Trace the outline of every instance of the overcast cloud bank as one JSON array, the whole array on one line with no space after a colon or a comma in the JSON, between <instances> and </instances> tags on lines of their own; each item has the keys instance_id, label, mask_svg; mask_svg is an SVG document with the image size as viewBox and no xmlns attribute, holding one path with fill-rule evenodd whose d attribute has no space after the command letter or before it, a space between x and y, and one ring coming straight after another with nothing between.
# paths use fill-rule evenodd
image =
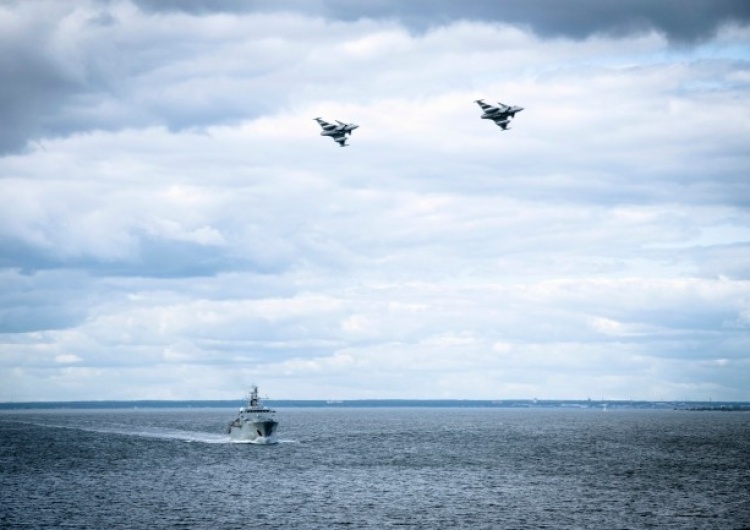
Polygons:
<instances>
[{"instance_id":1,"label":"overcast cloud bank","mask_svg":"<svg viewBox=\"0 0 750 530\"><path fill-rule=\"evenodd\" d=\"M41 1L0 3L0 45L4 83L0 91L0 180L0 368L0 400L87 399L236 399L252 381L275 398L561 398L750 400L750 242L749 234L750 44L748 10L742 2L693 2L690 9L636 2L598 9L584 19L511 1L501 13L491 3L470 2L462 13L450 2L428 12L387 2L365 2L357 10L340 2L261 4L182 3ZM479 118L478 97L526 106L507 133ZM315 116L359 123L347 150L320 136Z\"/></svg>"}]
</instances>

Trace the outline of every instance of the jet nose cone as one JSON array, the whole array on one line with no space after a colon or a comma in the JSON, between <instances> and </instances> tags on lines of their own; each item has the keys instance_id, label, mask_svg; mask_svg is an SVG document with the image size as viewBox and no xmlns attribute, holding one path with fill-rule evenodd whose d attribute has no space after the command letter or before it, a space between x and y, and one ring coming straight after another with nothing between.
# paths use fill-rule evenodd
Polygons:
<instances>
[{"instance_id":1,"label":"jet nose cone","mask_svg":"<svg viewBox=\"0 0 750 530\"><path fill-rule=\"evenodd\" d=\"M358 128L360 126L356 124L351 124L351 129L353 130Z\"/></svg>"},{"instance_id":2,"label":"jet nose cone","mask_svg":"<svg viewBox=\"0 0 750 530\"><path fill-rule=\"evenodd\" d=\"M517 112L523 111L525 109L522 107L517 107Z\"/></svg>"}]
</instances>

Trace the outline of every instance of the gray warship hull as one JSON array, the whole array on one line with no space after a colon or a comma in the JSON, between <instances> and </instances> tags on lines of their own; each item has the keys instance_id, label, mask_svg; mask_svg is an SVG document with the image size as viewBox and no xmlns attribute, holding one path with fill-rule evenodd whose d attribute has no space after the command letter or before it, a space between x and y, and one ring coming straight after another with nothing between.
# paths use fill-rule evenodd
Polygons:
<instances>
[{"instance_id":1,"label":"gray warship hull","mask_svg":"<svg viewBox=\"0 0 750 530\"><path fill-rule=\"evenodd\" d=\"M230 424L228 428L228 434L233 441L261 444L272 444L277 442L275 432L278 424L275 420L269 419L235 421Z\"/></svg>"}]
</instances>

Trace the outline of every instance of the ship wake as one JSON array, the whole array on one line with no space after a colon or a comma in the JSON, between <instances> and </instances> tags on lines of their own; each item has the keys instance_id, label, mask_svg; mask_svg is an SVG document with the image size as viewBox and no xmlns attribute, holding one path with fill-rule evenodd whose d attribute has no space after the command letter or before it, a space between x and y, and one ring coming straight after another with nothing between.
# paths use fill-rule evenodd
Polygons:
<instances>
[{"instance_id":1,"label":"ship wake","mask_svg":"<svg viewBox=\"0 0 750 530\"><path fill-rule=\"evenodd\" d=\"M65 425L61 424L37 422L16 422L40 427L60 429L69 429L88 432L148 438L212 444L227 444L235 443L224 434L218 434L209 432L195 431L190 431L157 427L148 427L142 426L135 428L128 426L120 426L116 425L106 426L80 425L69 424Z\"/></svg>"}]
</instances>

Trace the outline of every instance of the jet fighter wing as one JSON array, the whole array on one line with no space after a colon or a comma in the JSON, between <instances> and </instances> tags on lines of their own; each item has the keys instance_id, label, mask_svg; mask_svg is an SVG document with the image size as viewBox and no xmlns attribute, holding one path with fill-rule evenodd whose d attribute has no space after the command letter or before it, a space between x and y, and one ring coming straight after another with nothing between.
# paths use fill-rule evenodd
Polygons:
<instances>
[{"instance_id":1,"label":"jet fighter wing","mask_svg":"<svg viewBox=\"0 0 750 530\"><path fill-rule=\"evenodd\" d=\"M316 120L322 128L325 129L332 126L332 125L321 118L315 118L315 122Z\"/></svg>"},{"instance_id":2,"label":"jet fighter wing","mask_svg":"<svg viewBox=\"0 0 750 530\"><path fill-rule=\"evenodd\" d=\"M509 126L510 120L506 118L502 119L492 120L496 123L495 124L502 128L503 130L507 130L509 129L508 124Z\"/></svg>"},{"instance_id":3,"label":"jet fighter wing","mask_svg":"<svg viewBox=\"0 0 750 530\"><path fill-rule=\"evenodd\" d=\"M494 107L486 103L481 99L474 101L485 111L487 111L493 109Z\"/></svg>"},{"instance_id":4,"label":"jet fighter wing","mask_svg":"<svg viewBox=\"0 0 750 530\"><path fill-rule=\"evenodd\" d=\"M338 136L333 136L332 138L342 147L348 146L348 144L346 144L346 139L347 141L346 135L342 135Z\"/></svg>"}]
</instances>

